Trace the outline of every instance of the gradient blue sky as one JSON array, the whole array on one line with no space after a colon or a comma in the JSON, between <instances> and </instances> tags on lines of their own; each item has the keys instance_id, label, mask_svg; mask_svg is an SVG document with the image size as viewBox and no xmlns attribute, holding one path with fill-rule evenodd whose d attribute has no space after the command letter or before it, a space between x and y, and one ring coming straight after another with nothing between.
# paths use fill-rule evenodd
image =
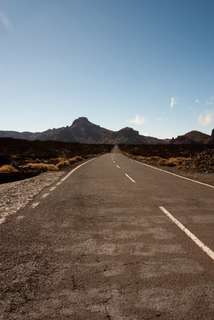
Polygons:
<instances>
[{"instance_id":1,"label":"gradient blue sky","mask_svg":"<svg viewBox=\"0 0 214 320\"><path fill-rule=\"evenodd\" d=\"M163 138L173 138L195 129L210 135L214 124L214 0L0 0L0 130L29 131L35 132L71 125L76 118L84 116L92 122L108 129L116 131L127 126L137 129L140 134Z\"/></svg>"}]
</instances>

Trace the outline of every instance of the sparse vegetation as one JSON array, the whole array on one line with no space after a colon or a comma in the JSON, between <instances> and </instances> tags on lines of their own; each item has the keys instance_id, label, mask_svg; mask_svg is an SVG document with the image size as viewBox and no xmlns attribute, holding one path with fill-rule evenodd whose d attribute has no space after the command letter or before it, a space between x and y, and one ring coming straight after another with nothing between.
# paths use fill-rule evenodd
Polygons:
<instances>
[{"instance_id":1,"label":"sparse vegetation","mask_svg":"<svg viewBox=\"0 0 214 320\"><path fill-rule=\"evenodd\" d=\"M5 182L13 181L26 178L37 175L41 172L48 171L67 170L69 166L73 165L77 162L93 157L110 152L114 146L109 144L92 144L70 143L55 141L30 141L18 139L6 138L0 138L0 167L4 165L12 165L12 170L5 167L0 172L0 183ZM10 175L7 173L10 172Z\"/></svg>"},{"instance_id":2,"label":"sparse vegetation","mask_svg":"<svg viewBox=\"0 0 214 320\"><path fill-rule=\"evenodd\" d=\"M57 171L58 169L58 167L52 164L36 163L28 163L26 167L33 170L46 171Z\"/></svg>"},{"instance_id":3,"label":"sparse vegetation","mask_svg":"<svg viewBox=\"0 0 214 320\"><path fill-rule=\"evenodd\" d=\"M62 160L56 165L58 168L62 168L68 166L70 165L68 164L70 164L68 160L64 159Z\"/></svg>"},{"instance_id":4,"label":"sparse vegetation","mask_svg":"<svg viewBox=\"0 0 214 320\"><path fill-rule=\"evenodd\" d=\"M189 144L185 145L173 144L168 145L119 145L119 149L121 153L134 159L151 165L158 166L164 166L165 168L169 168L169 170L179 170L191 172L204 172L209 173L214 172L214 152L213 145L205 144Z\"/></svg>"},{"instance_id":5,"label":"sparse vegetation","mask_svg":"<svg viewBox=\"0 0 214 320\"><path fill-rule=\"evenodd\" d=\"M15 172L19 171L12 166L10 165L4 165L0 167L0 173L5 173L3 172L7 173L5 172L12 172L10 173Z\"/></svg>"},{"instance_id":6,"label":"sparse vegetation","mask_svg":"<svg viewBox=\"0 0 214 320\"><path fill-rule=\"evenodd\" d=\"M158 165L166 166L171 167L180 167L181 164L186 162L186 158L179 157L175 157L177 158L163 159L163 158L158 161Z\"/></svg>"}]
</instances>

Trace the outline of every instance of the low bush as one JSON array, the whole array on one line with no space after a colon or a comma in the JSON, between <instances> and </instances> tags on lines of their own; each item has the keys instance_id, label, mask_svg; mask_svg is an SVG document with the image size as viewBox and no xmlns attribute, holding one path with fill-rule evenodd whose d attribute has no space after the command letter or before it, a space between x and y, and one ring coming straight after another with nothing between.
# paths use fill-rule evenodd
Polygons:
<instances>
[{"instance_id":1,"label":"low bush","mask_svg":"<svg viewBox=\"0 0 214 320\"><path fill-rule=\"evenodd\" d=\"M62 159L64 160L62 160L56 165L58 168L62 168L69 165L70 164L68 160Z\"/></svg>"},{"instance_id":2,"label":"low bush","mask_svg":"<svg viewBox=\"0 0 214 320\"><path fill-rule=\"evenodd\" d=\"M6 172L15 172L19 171L12 166L10 165L4 165L0 167L0 171L1 173Z\"/></svg>"},{"instance_id":3,"label":"low bush","mask_svg":"<svg viewBox=\"0 0 214 320\"><path fill-rule=\"evenodd\" d=\"M160 159L158 163L160 165L166 166L170 167L179 166L186 161L186 158L178 157L177 158L163 159L165 158Z\"/></svg>"},{"instance_id":4,"label":"low bush","mask_svg":"<svg viewBox=\"0 0 214 320\"><path fill-rule=\"evenodd\" d=\"M84 158L81 156L76 156L72 158L71 158L68 160L70 164L80 161L86 158L84 156Z\"/></svg>"},{"instance_id":5,"label":"low bush","mask_svg":"<svg viewBox=\"0 0 214 320\"><path fill-rule=\"evenodd\" d=\"M68 160L70 165L71 164L72 164L78 161L75 157L73 158L71 158Z\"/></svg>"},{"instance_id":6,"label":"low bush","mask_svg":"<svg viewBox=\"0 0 214 320\"><path fill-rule=\"evenodd\" d=\"M57 171L58 169L58 167L57 166L52 164L36 163L28 163L26 167L33 170L48 171Z\"/></svg>"}]
</instances>

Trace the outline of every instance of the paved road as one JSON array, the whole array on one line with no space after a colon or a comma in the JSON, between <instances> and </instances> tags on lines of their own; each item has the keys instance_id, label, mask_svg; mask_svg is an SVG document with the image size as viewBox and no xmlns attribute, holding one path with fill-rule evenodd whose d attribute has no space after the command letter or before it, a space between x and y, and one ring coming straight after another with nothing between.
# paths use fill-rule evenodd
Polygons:
<instances>
[{"instance_id":1,"label":"paved road","mask_svg":"<svg viewBox=\"0 0 214 320\"><path fill-rule=\"evenodd\" d=\"M209 320L214 319L214 261L212 256L214 249L214 188L178 177L133 161L123 156L115 149L113 153L96 158L85 163L56 182L51 187L47 188L23 209L7 218L6 222L0 225L1 231L1 291L2 295L0 319L35 319L110 320L172 319Z\"/></svg>"}]
</instances>

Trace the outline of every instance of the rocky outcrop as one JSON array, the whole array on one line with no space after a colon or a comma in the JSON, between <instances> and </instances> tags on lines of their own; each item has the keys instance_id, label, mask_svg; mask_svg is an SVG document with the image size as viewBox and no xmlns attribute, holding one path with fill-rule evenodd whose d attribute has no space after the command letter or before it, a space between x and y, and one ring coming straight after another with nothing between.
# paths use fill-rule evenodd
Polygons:
<instances>
[{"instance_id":1,"label":"rocky outcrop","mask_svg":"<svg viewBox=\"0 0 214 320\"><path fill-rule=\"evenodd\" d=\"M179 136L175 139L173 138L170 143L173 144L206 144L210 143L210 136L201 132L197 131L194 130L194 131L189 132L184 135Z\"/></svg>"},{"instance_id":2,"label":"rocky outcrop","mask_svg":"<svg viewBox=\"0 0 214 320\"><path fill-rule=\"evenodd\" d=\"M199 153L193 157L189 157L183 165L183 169L185 169L189 171L193 171L205 173L214 173L214 149L210 149Z\"/></svg>"},{"instance_id":3,"label":"rocky outcrop","mask_svg":"<svg viewBox=\"0 0 214 320\"><path fill-rule=\"evenodd\" d=\"M175 139L173 138L170 143L173 144L196 144L196 143L195 141L188 138L184 136L179 136Z\"/></svg>"}]
</instances>

